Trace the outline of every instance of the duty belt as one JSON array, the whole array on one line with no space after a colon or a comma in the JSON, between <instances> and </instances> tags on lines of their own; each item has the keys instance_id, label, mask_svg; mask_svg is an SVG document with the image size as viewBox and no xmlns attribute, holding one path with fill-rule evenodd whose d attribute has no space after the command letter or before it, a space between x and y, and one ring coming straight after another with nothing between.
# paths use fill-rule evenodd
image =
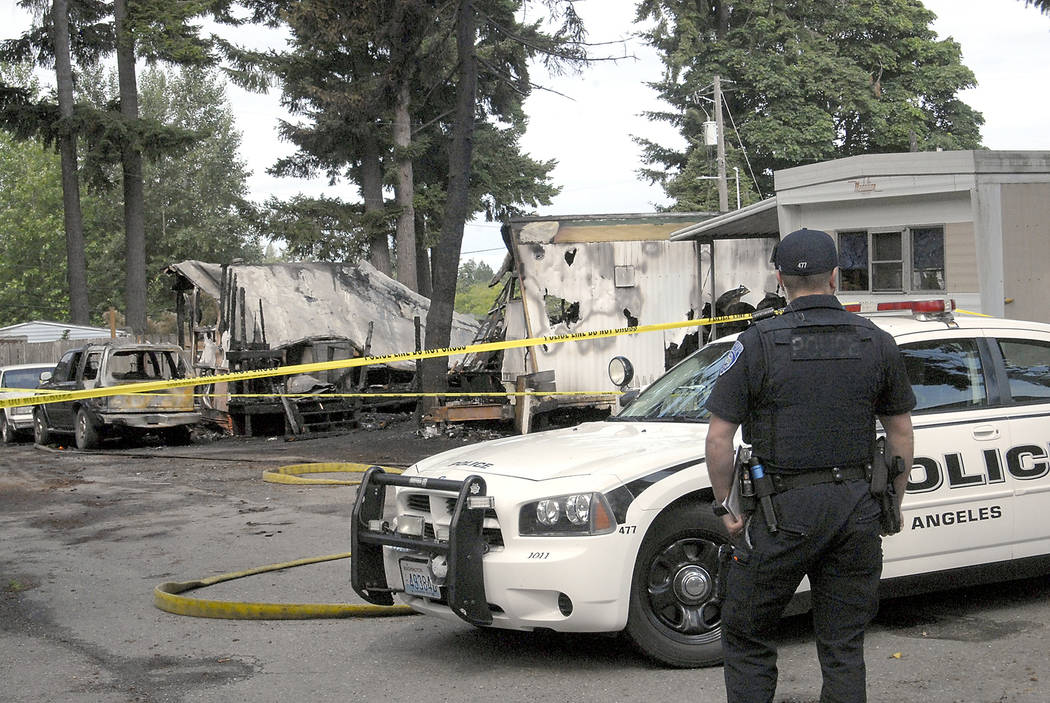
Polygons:
<instances>
[{"instance_id":1,"label":"duty belt","mask_svg":"<svg viewBox=\"0 0 1050 703\"><path fill-rule=\"evenodd\" d=\"M798 473L778 473L771 469L767 473L772 479L776 492L780 493L797 488L833 482L840 482L863 479L867 480L870 476L870 467L866 464L856 464L840 467L834 467L829 469L811 470Z\"/></svg>"}]
</instances>

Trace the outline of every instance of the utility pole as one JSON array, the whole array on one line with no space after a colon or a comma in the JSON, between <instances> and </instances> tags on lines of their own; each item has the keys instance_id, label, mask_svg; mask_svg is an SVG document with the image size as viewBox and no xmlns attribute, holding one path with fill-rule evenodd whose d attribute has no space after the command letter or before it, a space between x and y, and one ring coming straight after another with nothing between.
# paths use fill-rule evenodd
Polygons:
<instances>
[{"instance_id":1,"label":"utility pole","mask_svg":"<svg viewBox=\"0 0 1050 703\"><path fill-rule=\"evenodd\" d=\"M722 108L722 94L720 76L715 74L713 85L715 108L715 114L717 134L717 155L719 212L723 213L728 212L728 195L726 171L726 160L724 134L724 124Z\"/></svg>"}]
</instances>

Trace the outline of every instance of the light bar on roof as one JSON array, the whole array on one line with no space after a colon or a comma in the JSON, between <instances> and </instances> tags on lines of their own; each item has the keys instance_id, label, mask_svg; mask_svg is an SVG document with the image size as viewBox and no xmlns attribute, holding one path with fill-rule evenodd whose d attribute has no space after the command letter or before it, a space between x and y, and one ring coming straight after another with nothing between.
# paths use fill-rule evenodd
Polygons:
<instances>
[{"instance_id":1,"label":"light bar on roof","mask_svg":"<svg viewBox=\"0 0 1050 703\"><path fill-rule=\"evenodd\" d=\"M949 313L955 310L955 300L942 298L940 299L916 300L886 301L875 303L870 302L862 303L850 303L843 306L847 311L857 313L890 312L909 312L913 314L940 314Z\"/></svg>"},{"instance_id":2,"label":"light bar on roof","mask_svg":"<svg viewBox=\"0 0 1050 703\"><path fill-rule=\"evenodd\" d=\"M941 313L953 311L955 306L954 300L949 299L934 299L930 300L920 300L888 302L881 302L876 305L876 311L909 311L913 313Z\"/></svg>"}]
</instances>

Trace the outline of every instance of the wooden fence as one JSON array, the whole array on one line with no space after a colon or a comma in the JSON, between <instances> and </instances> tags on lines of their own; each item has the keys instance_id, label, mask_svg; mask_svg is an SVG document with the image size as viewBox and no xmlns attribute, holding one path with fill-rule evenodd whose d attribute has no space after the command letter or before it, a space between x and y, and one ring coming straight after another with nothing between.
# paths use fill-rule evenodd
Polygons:
<instances>
[{"instance_id":1,"label":"wooden fence","mask_svg":"<svg viewBox=\"0 0 1050 703\"><path fill-rule=\"evenodd\" d=\"M48 342L42 342L30 343L22 341L0 339L0 366L28 363L57 363L64 352L92 343L109 342L109 337L98 339L65 339ZM176 343L176 335L150 335L146 337L146 341L157 343ZM132 338L121 338L127 340Z\"/></svg>"}]
</instances>

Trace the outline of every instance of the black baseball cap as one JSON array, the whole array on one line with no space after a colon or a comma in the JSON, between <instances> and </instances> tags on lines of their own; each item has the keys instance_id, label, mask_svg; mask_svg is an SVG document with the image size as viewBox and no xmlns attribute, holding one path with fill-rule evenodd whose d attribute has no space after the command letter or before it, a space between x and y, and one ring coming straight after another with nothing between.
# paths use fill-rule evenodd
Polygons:
<instances>
[{"instance_id":1,"label":"black baseball cap","mask_svg":"<svg viewBox=\"0 0 1050 703\"><path fill-rule=\"evenodd\" d=\"M790 233L779 242L773 255L774 267L784 275L810 275L829 272L838 265L838 257L835 242L829 234L823 231L803 228Z\"/></svg>"}]
</instances>

